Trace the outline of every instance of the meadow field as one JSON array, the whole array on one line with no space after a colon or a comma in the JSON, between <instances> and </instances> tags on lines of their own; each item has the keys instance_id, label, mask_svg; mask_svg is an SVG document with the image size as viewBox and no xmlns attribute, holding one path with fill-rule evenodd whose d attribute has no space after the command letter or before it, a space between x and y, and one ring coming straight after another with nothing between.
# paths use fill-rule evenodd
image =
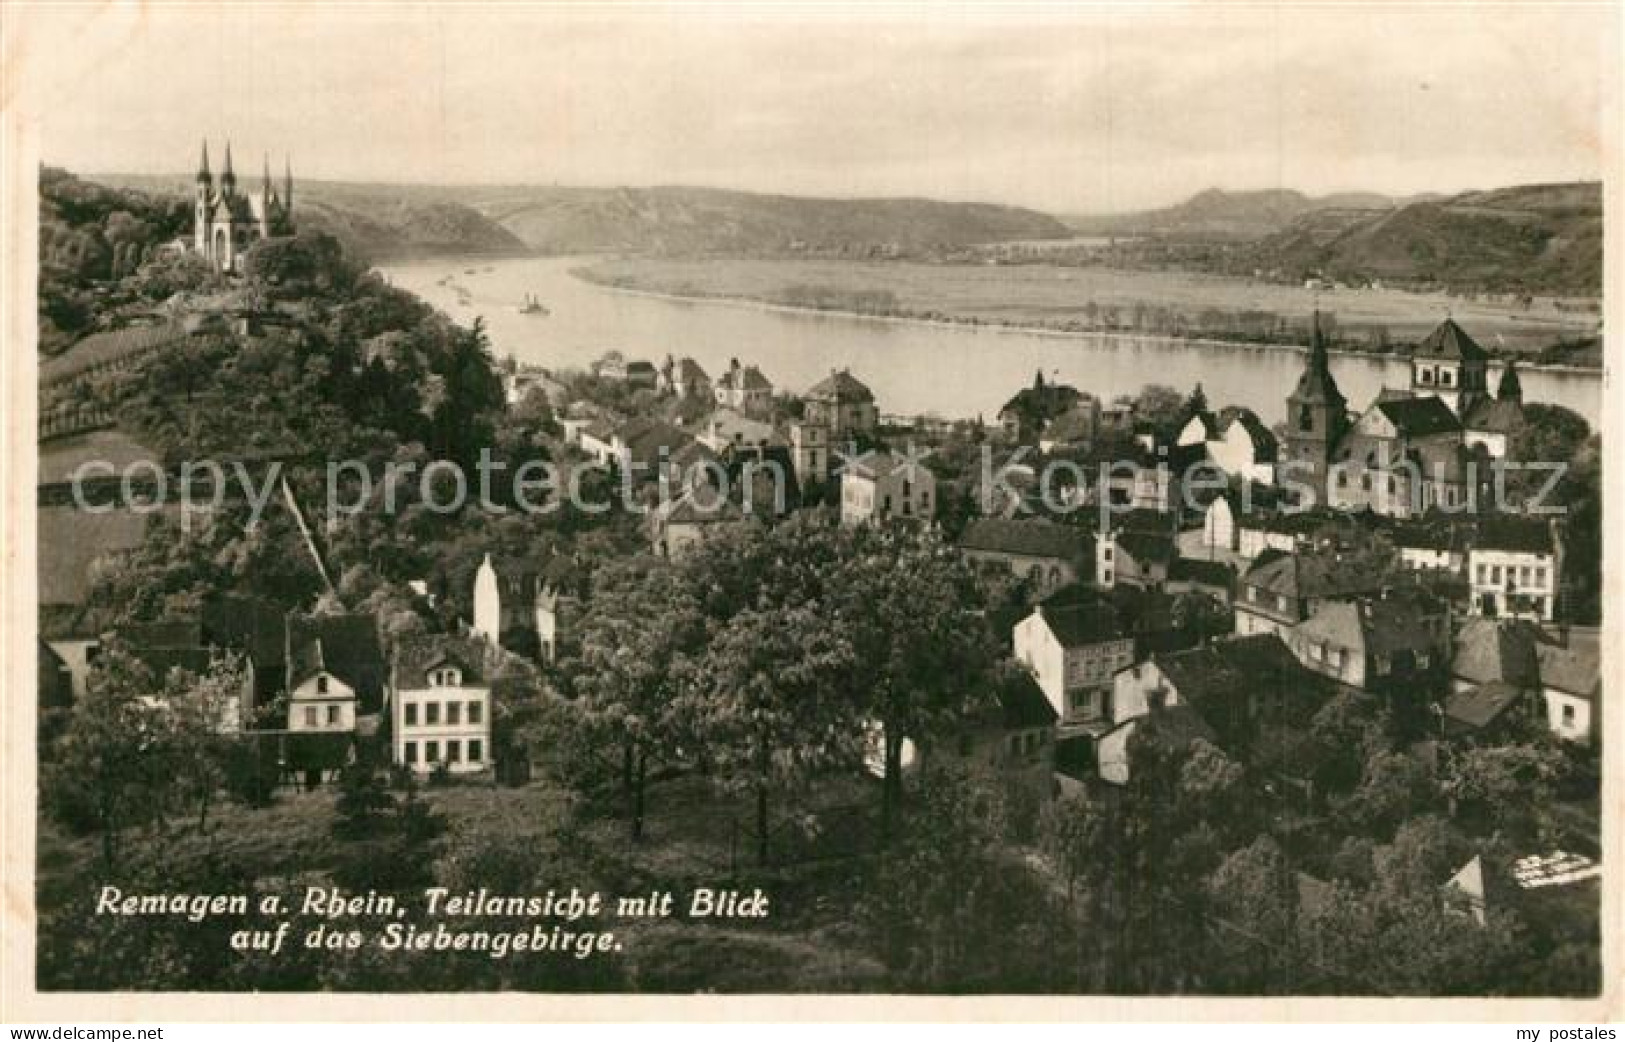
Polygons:
<instances>
[{"instance_id":1,"label":"meadow field","mask_svg":"<svg viewBox=\"0 0 1625 1042\"><path fill-rule=\"evenodd\" d=\"M579 273L601 284L686 297L749 300L767 304L1049 329L1121 329L1264 340L1282 323L1302 328L1317 306L1351 339L1376 347L1414 342L1450 315L1491 351L1525 354L1598 331L1599 318L1575 303L1538 298L1526 308L1512 302L1383 289L1316 290L1247 279L1187 273L1044 265L994 266L877 261L635 257L599 260Z\"/></svg>"}]
</instances>

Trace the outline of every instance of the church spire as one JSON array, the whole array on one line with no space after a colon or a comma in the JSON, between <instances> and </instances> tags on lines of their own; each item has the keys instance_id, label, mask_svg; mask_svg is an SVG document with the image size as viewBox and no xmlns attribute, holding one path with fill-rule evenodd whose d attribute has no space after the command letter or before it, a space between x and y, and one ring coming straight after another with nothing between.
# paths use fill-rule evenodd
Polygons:
<instances>
[{"instance_id":1,"label":"church spire","mask_svg":"<svg viewBox=\"0 0 1625 1042\"><path fill-rule=\"evenodd\" d=\"M228 139L226 145L223 171L221 177L222 188L229 193L235 188L236 180L233 168L231 146Z\"/></svg>"},{"instance_id":2,"label":"church spire","mask_svg":"<svg viewBox=\"0 0 1625 1042\"><path fill-rule=\"evenodd\" d=\"M1336 409L1341 409L1346 402L1330 372L1329 357L1321 327L1320 313L1318 309L1313 312L1311 348L1309 362L1298 383L1292 399L1300 403L1335 403Z\"/></svg>"},{"instance_id":3,"label":"church spire","mask_svg":"<svg viewBox=\"0 0 1625 1042\"><path fill-rule=\"evenodd\" d=\"M1522 400L1521 381L1516 370L1516 360L1509 360L1502 374L1497 391L1497 399L1503 401L1511 401L1521 404Z\"/></svg>"},{"instance_id":4,"label":"church spire","mask_svg":"<svg viewBox=\"0 0 1625 1042\"><path fill-rule=\"evenodd\" d=\"M281 202L285 213L291 215L293 192L293 181L291 173L291 160L285 153L284 190Z\"/></svg>"},{"instance_id":5,"label":"church spire","mask_svg":"<svg viewBox=\"0 0 1625 1042\"><path fill-rule=\"evenodd\" d=\"M212 181L212 175L210 170L206 138L202 143L200 161L200 165L196 176L196 180L201 183L208 183Z\"/></svg>"}]
</instances>

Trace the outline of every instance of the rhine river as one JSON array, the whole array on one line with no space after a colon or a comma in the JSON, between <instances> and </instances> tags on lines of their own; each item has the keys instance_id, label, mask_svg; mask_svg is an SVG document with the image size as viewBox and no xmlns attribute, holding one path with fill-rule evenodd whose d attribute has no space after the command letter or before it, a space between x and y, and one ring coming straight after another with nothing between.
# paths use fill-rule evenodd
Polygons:
<instances>
[{"instance_id":1,"label":"rhine river","mask_svg":"<svg viewBox=\"0 0 1625 1042\"><path fill-rule=\"evenodd\" d=\"M1284 401L1304 367L1304 353L1291 347L1208 343L1152 336L1050 333L800 311L739 302L681 300L597 286L569 275L569 269L592 263L590 258L541 257L417 262L380 267L393 284L415 293L463 324L484 316L495 354L553 368L583 368L610 349L660 364L666 354L693 356L715 380L733 358L758 366L779 390L802 391L837 367L848 367L874 390L882 413L993 419L1003 402L1042 371L1046 379L1070 383L1107 401L1151 383L1167 384L1186 394L1199 380L1214 405L1246 404L1271 425L1284 419ZM1602 379L1597 372L1520 370L1526 401L1564 405L1599 425ZM1363 410L1384 386L1408 386L1408 365L1404 358L1333 354L1332 370L1352 409ZM551 313L545 317L518 313L525 294L534 294ZM1500 371L1491 367L1492 390Z\"/></svg>"}]
</instances>

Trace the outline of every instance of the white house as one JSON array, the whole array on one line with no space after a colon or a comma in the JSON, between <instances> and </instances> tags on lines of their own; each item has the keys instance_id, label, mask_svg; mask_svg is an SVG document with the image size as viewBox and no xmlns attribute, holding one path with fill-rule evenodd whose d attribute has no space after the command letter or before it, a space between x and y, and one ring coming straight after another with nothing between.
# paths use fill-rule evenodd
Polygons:
<instances>
[{"instance_id":1,"label":"white house","mask_svg":"<svg viewBox=\"0 0 1625 1042\"><path fill-rule=\"evenodd\" d=\"M1550 622L1554 617L1559 593L1561 548L1554 526L1538 519L1492 518L1482 521L1466 559L1470 587L1470 614L1487 616L1524 618Z\"/></svg>"},{"instance_id":2,"label":"white house","mask_svg":"<svg viewBox=\"0 0 1625 1042\"><path fill-rule=\"evenodd\" d=\"M1562 738L1585 744L1595 741L1601 722L1601 689L1598 653L1595 646L1577 646L1561 647L1542 644L1535 648L1540 666L1540 682L1550 729Z\"/></svg>"},{"instance_id":3,"label":"white house","mask_svg":"<svg viewBox=\"0 0 1625 1042\"><path fill-rule=\"evenodd\" d=\"M718 409L706 422L703 430L698 436L698 441L714 452L720 454L732 450L761 449L780 442L772 424L749 418L732 409Z\"/></svg>"},{"instance_id":4,"label":"white house","mask_svg":"<svg viewBox=\"0 0 1625 1042\"><path fill-rule=\"evenodd\" d=\"M289 676L289 706L288 729L294 732L316 732L339 733L354 731L356 721L356 694L354 688L326 668L321 642L319 638L302 653L296 655L295 671Z\"/></svg>"},{"instance_id":5,"label":"white house","mask_svg":"<svg viewBox=\"0 0 1625 1042\"><path fill-rule=\"evenodd\" d=\"M865 454L860 460L848 463L841 477L841 521L848 525L904 519L932 520L935 510L935 477L929 469L914 460L889 451Z\"/></svg>"},{"instance_id":6,"label":"white house","mask_svg":"<svg viewBox=\"0 0 1625 1042\"><path fill-rule=\"evenodd\" d=\"M393 760L415 772L428 772L443 764L454 774L481 773L494 763L491 747L491 691L484 679L484 653L478 641L440 635L404 639L397 650L393 667L391 712Z\"/></svg>"},{"instance_id":7,"label":"white house","mask_svg":"<svg viewBox=\"0 0 1625 1042\"><path fill-rule=\"evenodd\" d=\"M1043 601L1013 629L1014 657L1029 668L1059 718L1062 730L1102 732L1109 726L1111 712L1109 703L1114 673L1133 663L1134 639L1123 630L1116 611L1108 600L1074 585Z\"/></svg>"}]
</instances>

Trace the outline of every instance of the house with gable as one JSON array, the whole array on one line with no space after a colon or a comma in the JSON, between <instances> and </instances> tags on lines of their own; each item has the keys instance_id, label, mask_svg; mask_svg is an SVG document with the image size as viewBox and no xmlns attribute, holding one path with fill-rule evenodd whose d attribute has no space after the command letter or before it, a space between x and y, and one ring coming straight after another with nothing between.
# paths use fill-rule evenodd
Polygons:
<instances>
[{"instance_id":1,"label":"house with gable","mask_svg":"<svg viewBox=\"0 0 1625 1042\"><path fill-rule=\"evenodd\" d=\"M486 674L485 646L478 640L441 634L408 636L397 645L391 668L390 733L393 762L417 773L427 773L441 766L453 774L483 773L495 763L491 743L492 694Z\"/></svg>"},{"instance_id":2,"label":"house with gable","mask_svg":"<svg viewBox=\"0 0 1625 1042\"><path fill-rule=\"evenodd\" d=\"M1134 661L1134 637L1124 629L1115 606L1097 591L1075 584L1047 597L1013 628L1014 657L1030 669L1043 693L1057 713L1063 732L1103 733L1110 723L1110 693L1115 673Z\"/></svg>"}]
</instances>

